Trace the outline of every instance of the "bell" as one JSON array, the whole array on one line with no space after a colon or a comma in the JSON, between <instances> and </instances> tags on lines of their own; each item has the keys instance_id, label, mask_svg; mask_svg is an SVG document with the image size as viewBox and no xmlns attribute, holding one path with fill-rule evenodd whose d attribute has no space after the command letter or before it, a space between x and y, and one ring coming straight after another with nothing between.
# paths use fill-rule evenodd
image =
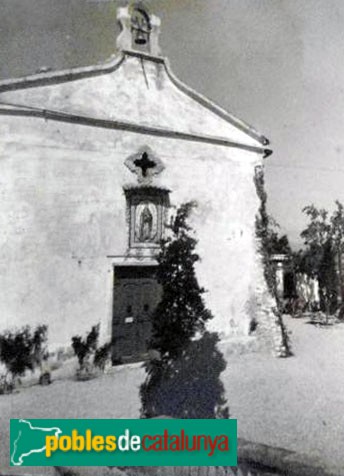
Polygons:
<instances>
[{"instance_id":1,"label":"bell","mask_svg":"<svg viewBox=\"0 0 344 476\"><path fill-rule=\"evenodd\" d=\"M148 33L141 29L135 29L135 35L134 40L135 44L140 45L146 45L148 42Z\"/></svg>"},{"instance_id":2,"label":"bell","mask_svg":"<svg viewBox=\"0 0 344 476\"><path fill-rule=\"evenodd\" d=\"M135 45L143 46L148 44L151 31L151 26L149 14L146 11L146 10L138 6L136 6L133 10L131 17L131 24L132 40Z\"/></svg>"}]
</instances>

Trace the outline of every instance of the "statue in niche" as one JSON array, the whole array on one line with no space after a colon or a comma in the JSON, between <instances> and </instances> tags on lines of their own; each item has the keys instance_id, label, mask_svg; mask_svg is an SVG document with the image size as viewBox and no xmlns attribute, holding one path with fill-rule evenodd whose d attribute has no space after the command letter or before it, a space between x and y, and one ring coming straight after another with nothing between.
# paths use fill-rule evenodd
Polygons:
<instances>
[{"instance_id":1,"label":"statue in niche","mask_svg":"<svg viewBox=\"0 0 344 476\"><path fill-rule=\"evenodd\" d=\"M153 219L152 215L147 205L146 205L141 214L140 219L140 236L139 234L140 241L149 241L151 238L152 231Z\"/></svg>"},{"instance_id":2,"label":"statue in niche","mask_svg":"<svg viewBox=\"0 0 344 476\"><path fill-rule=\"evenodd\" d=\"M142 242L152 242L156 238L157 232L157 213L156 206L150 203L146 202L138 205L136 209L136 237L137 241Z\"/></svg>"}]
</instances>

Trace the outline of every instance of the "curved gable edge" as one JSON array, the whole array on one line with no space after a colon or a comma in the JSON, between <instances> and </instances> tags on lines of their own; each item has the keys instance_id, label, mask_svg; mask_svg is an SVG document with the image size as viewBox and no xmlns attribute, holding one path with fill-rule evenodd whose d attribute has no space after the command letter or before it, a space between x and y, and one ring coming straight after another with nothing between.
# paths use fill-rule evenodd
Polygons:
<instances>
[{"instance_id":1,"label":"curved gable edge","mask_svg":"<svg viewBox=\"0 0 344 476\"><path fill-rule=\"evenodd\" d=\"M165 57L164 63L167 73L170 79L176 87L189 97L196 101L203 106L242 131L266 147L271 142L263 135L256 130L256 129L219 106L205 96L197 92L179 79L173 72L170 65L169 60Z\"/></svg>"},{"instance_id":2,"label":"curved gable edge","mask_svg":"<svg viewBox=\"0 0 344 476\"><path fill-rule=\"evenodd\" d=\"M258 132L251 126L236 117L219 106L178 79L172 71L169 62L167 58L154 56L145 53L128 50L124 50L109 61L100 65L86 66L59 71L45 72L14 79L8 79L0 81L0 106L6 107L1 113L11 115L37 115L61 120L67 118L68 114L55 111L40 110L26 106L1 102L1 93L68 82L114 72L121 66L125 59L126 55L131 56L138 56L154 62L163 64L167 74L173 85L179 90L193 100L243 132L264 146L269 145L269 140L264 136ZM216 138L173 132L172 136L204 142L210 142L228 146L241 148L262 154L264 159L272 154L271 150L265 147L261 149L258 147L241 144L236 144L223 138L217 137ZM133 130L133 125L111 121L112 127L127 130ZM146 133L154 133L154 135L164 135L164 131L157 128L143 127L141 124L137 129L147 129ZM88 118L70 117L73 121L82 122ZM109 121L96 121L104 126ZM11 111L13 107L18 110ZM7 105L10 109L6 110Z\"/></svg>"},{"instance_id":3,"label":"curved gable edge","mask_svg":"<svg viewBox=\"0 0 344 476\"><path fill-rule=\"evenodd\" d=\"M125 54L121 53L120 55L103 64L98 65L84 66L76 68L72 68L59 71L43 72L18 78L2 80L0 82L0 93L42 86L48 86L54 84L62 83L99 75L106 73L111 73L118 69L125 59Z\"/></svg>"}]
</instances>

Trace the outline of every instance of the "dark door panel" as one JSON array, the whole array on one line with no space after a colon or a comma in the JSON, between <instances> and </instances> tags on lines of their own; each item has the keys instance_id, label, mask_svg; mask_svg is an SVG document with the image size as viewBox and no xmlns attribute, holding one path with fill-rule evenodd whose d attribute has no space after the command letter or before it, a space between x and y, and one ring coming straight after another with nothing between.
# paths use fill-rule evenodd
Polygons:
<instances>
[{"instance_id":1,"label":"dark door panel","mask_svg":"<svg viewBox=\"0 0 344 476\"><path fill-rule=\"evenodd\" d=\"M147 347L151 332L151 317L158 304L161 297L161 287L158 283L156 277L156 267L150 266L127 266L127 267L115 267L113 303L113 330L112 334L113 342L113 362L139 361L144 359L147 354Z\"/></svg>"}]
</instances>

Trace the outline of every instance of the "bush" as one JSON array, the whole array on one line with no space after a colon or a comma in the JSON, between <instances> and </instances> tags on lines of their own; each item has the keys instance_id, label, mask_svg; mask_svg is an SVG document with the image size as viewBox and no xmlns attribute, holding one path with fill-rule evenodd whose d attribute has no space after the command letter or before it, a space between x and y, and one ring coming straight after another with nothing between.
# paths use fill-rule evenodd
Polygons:
<instances>
[{"instance_id":1,"label":"bush","mask_svg":"<svg viewBox=\"0 0 344 476\"><path fill-rule=\"evenodd\" d=\"M98 324L92 327L91 330L84 339L80 336L76 336L72 337L72 347L74 352L77 357L79 365L77 372L77 378L81 380L86 380L96 376L96 369L103 371L110 355L111 347L111 343L104 344L102 347L98 348L99 331L100 326Z\"/></svg>"},{"instance_id":2,"label":"bush","mask_svg":"<svg viewBox=\"0 0 344 476\"><path fill-rule=\"evenodd\" d=\"M43 325L39 325L33 332L27 325L18 331L6 331L0 335L0 361L6 366L6 373L3 377L1 386L5 390L12 391L15 385L15 379L25 374L26 370L34 371L34 369L41 366L43 359L47 357L47 353L45 344L47 340L47 326Z\"/></svg>"},{"instance_id":3,"label":"bush","mask_svg":"<svg viewBox=\"0 0 344 476\"><path fill-rule=\"evenodd\" d=\"M94 357L94 365L102 371L104 371L106 365L109 360L110 354L112 347L111 343L106 343L101 347L96 350Z\"/></svg>"},{"instance_id":4,"label":"bush","mask_svg":"<svg viewBox=\"0 0 344 476\"><path fill-rule=\"evenodd\" d=\"M48 371L46 371L42 373L39 379L39 384L43 386L50 385L52 381L51 378L51 373Z\"/></svg>"},{"instance_id":5,"label":"bush","mask_svg":"<svg viewBox=\"0 0 344 476\"><path fill-rule=\"evenodd\" d=\"M11 393L12 393L14 389L14 385L13 382L9 382L6 377L5 375L1 375L0 378L0 395Z\"/></svg>"},{"instance_id":6,"label":"bush","mask_svg":"<svg viewBox=\"0 0 344 476\"><path fill-rule=\"evenodd\" d=\"M80 336L76 336L72 337L72 347L77 358L79 363L80 368L82 368L89 357L96 350L98 341L99 333L99 324L92 327L91 331L87 335L85 339Z\"/></svg>"}]
</instances>

